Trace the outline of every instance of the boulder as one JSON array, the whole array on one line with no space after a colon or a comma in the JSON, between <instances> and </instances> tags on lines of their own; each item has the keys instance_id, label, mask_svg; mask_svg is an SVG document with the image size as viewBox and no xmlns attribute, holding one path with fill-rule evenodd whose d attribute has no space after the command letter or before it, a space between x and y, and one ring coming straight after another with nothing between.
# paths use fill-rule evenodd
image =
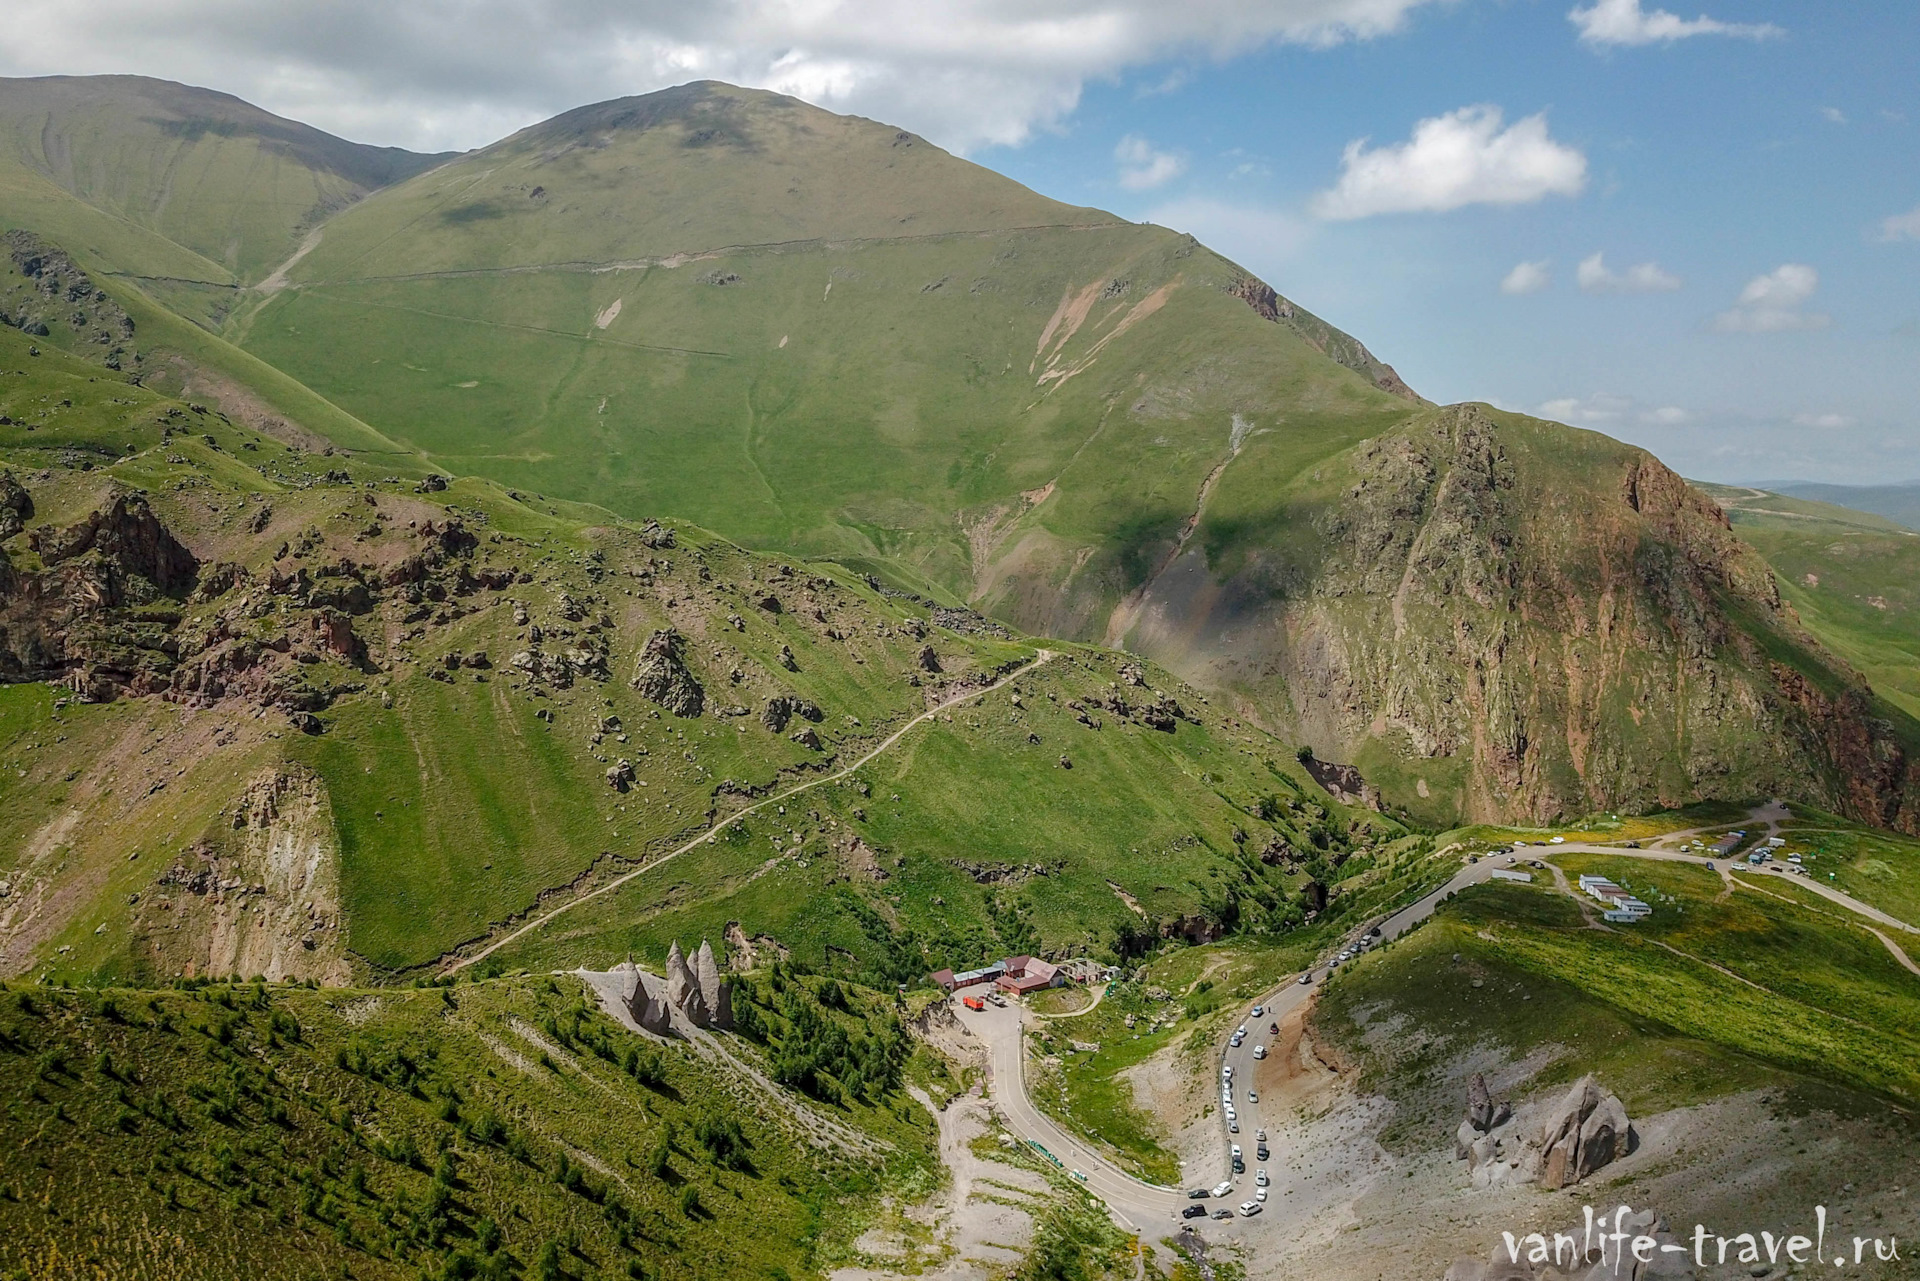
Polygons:
<instances>
[{"instance_id":1,"label":"boulder","mask_svg":"<svg viewBox=\"0 0 1920 1281\"><path fill-rule=\"evenodd\" d=\"M1576 1183L1632 1150L1631 1122L1617 1096L1599 1086L1591 1073L1574 1084L1558 1105L1549 1112L1541 1128L1536 1178L1543 1188L1558 1189Z\"/></svg>"},{"instance_id":2,"label":"boulder","mask_svg":"<svg viewBox=\"0 0 1920 1281\"><path fill-rule=\"evenodd\" d=\"M642 652L630 685L646 698L676 715L687 717L699 717L704 705L704 690L681 660L682 638L673 628L654 631Z\"/></svg>"}]
</instances>

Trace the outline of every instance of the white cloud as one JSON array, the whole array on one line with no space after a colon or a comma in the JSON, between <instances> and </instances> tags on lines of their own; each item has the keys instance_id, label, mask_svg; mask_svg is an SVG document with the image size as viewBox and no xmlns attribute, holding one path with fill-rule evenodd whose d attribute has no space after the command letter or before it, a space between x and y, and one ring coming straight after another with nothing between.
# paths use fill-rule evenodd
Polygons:
<instances>
[{"instance_id":1,"label":"white cloud","mask_svg":"<svg viewBox=\"0 0 1920 1281\"><path fill-rule=\"evenodd\" d=\"M1576 274L1577 282L1582 290L1589 293L1632 293L1665 292L1679 289L1682 283L1679 278L1668 273L1651 261L1634 265L1621 274L1605 267L1602 252L1597 252L1579 263Z\"/></svg>"},{"instance_id":2,"label":"white cloud","mask_svg":"<svg viewBox=\"0 0 1920 1281\"><path fill-rule=\"evenodd\" d=\"M1598 393L1588 397L1563 397L1543 402L1535 411L1536 416L1579 426L1601 427L1618 422L1627 416L1633 407L1631 398L1605 393Z\"/></svg>"},{"instance_id":3,"label":"white cloud","mask_svg":"<svg viewBox=\"0 0 1920 1281\"><path fill-rule=\"evenodd\" d=\"M1142 191L1161 186L1186 170L1186 159L1172 153L1156 150L1146 139L1133 135L1124 136L1114 150L1114 157L1120 166L1118 177L1121 186L1130 191Z\"/></svg>"},{"instance_id":4,"label":"white cloud","mask_svg":"<svg viewBox=\"0 0 1920 1281\"><path fill-rule=\"evenodd\" d=\"M1617 46L1638 46L1709 34L1765 40L1783 34L1782 29L1770 23L1751 24L1722 22L1705 16L1683 19L1665 10L1643 11L1640 0L1596 0L1590 7L1572 9L1568 18L1579 30L1581 40L1596 47Z\"/></svg>"},{"instance_id":5,"label":"white cloud","mask_svg":"<svg viewBox=\"0 0 1920 1281\"><path fill-rule=\"evenodd\" d=\"M771 89L901 125L957 151L1022 142L1073 112L1085 83L1179 62L1229 59L1276 43L1322 47L1394 33L1425 0L1084 0L1042 5L1020 0L407 0L7 0L0 28L0 75L136 73L207 85L358 140L434 149L475 147L569 107L707 77Z\"/></svg>"},{"instance_id":6,"label":"white cloud","mask_svg":"<svg viewBox=\"0 0 1920 1281\"><path fill-rule=\"evenodd\" d=\"M1828 430L1842 429L1852 425L1853 419L1837 413L1828 413L1796 415L1792 421L1798 426Z\"/></svg>"},{"instance_id":7,"label":"white cloud","mask_svg":"<svg viewBox=\"0 0 1920 1281\"><path fill-rule=\"evenodd\" d=\"M1818 109L1823 118L1836 125L1844 125L1848 123L1848 118L1842 110L1833 106L1823 106Z\"/></svg>"},{"instance_id":8,"label":"white cloud","mask_svg":"<svg viewBox=\"0 0 1920 1281\"><path fill-rule=\"evenodd\" d=\"M1771 272L1754 278L1745 286L1734 307L1716 316L1715 327L1724 332L1764 333L1826 328L1831 319L1828 315L1805 311L1804 307L1817 289L1820 277L1815 269L1803 264L1784 264Z\"/></svg>"},{"instance_id":9,"label":"white cloud","mask_svg":"<svg viewBox=\"0 0 1920 1281\"><path fill-rule=\"evenodd\" d=\"M1596 393L1586 397L1561 397L1543 402L1534 411L1536 416L1579 426L1608 430L1631 423L1647 426L1676 427L1691 424L1696 419L1693 412L1677 406L1643 406L1632 397L1609 393Z\"/></svg>"},{"instance_id":10,"label":"white cloud","mask_svg":"<svg viewBox=\"0 0 1920 1281\"><path fill-rule=\"evenodd\" d=\"M1501 293L1509 295L1526 295L1546 289L1551 283L1548 260L1523 261L1515 265L1501 280L1499 287Z\"/></svg>"},{"instance_id":11,"label":"white cloud","mask_svg":"<svg viewBox=\"0 0 1920 1281\"><path fill-rule=\"evenodd\" d=\"M1484 103L1418 122L1408 142L1369 150L1363 138L1344 148L1341 177L1333 188L1314 197L1312 211L1322 219L1345 220L1397 212L1444 212L1472 204L1514 205L1533 202L1550 195L1577 195L1585 186L1587 163L1583 153L1549 138L1544 113L1526 117L1503 129L1501 109Z\"/></svg>"},{"instance_id":12,"label":"white cloud","mask_svg":"<svg viewBox=\"0 0 1920 1281\"><path fill-rule=\"evenodd\" d=\"M1900 214L1892 215L1882 220L1880 227L1880 239L1887 241L1894 241L1906 239L1920 240L1920 206L1916 206L1913 210Z\"/></svg>"}]
</instances>

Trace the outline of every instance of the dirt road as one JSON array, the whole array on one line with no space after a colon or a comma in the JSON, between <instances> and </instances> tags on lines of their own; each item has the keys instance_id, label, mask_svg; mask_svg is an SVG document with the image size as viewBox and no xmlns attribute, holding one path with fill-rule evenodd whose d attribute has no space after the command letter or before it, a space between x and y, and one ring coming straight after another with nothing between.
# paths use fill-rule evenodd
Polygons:
<instances>
[{"instance_id":1,"label":"dirt road","mask_svg":"<svg viewBox=\"0 0 1920 1281\"><path fill-rule=\"evenodd\" d=\"M1180 1191L1149 1184L1119 1169L1086 1142L1065 1132L1036 1108L1027 1093L1024 1076L1024 1010L1010 1002L1005 1008L990 1005L978 1012L965 1008L955 997L955 1012L963 1024L989 1047L994 1102L1013 1134L1044 1147L1070 1171L1079 1171L1089 1192L1103 1200L1121 1225L1151 1239L1172 1231L1187 1200Z\"/></svg>"},{"instance_id":2,"label":"dirt road","mask_svg":"<svg viewBox=\"0 0 1920 1281\"><path fill-rule=\"evenodd\" d=\"M953 708L1006 687L1056 657L1055 651L1042 650L1029 662L1012 671L990 685L967 689L915 716L860 758L839 770L773 794L726 817L692 839L648 863L539 916L473 954L444 964L440 974L453 974L480 961L501 948L542 927L568 911L612 891L715 838L734 823L802 793L840 781L893 748L914 728Z\"/></svg>"}]
</instances>

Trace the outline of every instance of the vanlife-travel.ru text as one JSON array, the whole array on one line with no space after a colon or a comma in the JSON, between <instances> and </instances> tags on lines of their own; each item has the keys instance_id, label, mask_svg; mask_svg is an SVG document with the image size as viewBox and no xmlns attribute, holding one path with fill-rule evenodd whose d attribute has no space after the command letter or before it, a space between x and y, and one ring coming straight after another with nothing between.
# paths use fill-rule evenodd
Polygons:
<instances>
[{"instance_id":1,"label":"vanlife-travel.ru text","mask_svg":"<svg viewBox=\"0 0 1920 1281\"><path fill-rule=\"evenodd\" d=\"M1762 1263L1824 1263L1835 1267L1900 1260L1896 1238L1860 1237L1827 1239L1827 1208L1814 1206L1811 1237L1797 1233L1745 1232L1726 1237L1696 1223L1688 1244L1627 1229L1633 1210L1623 1204L1614 1211L1610 1230L1608 1215L1596 1216L1592 1206L1584 1207L1585 1227L1581 1232L1531 1233L1517 1237L1513 1232L1502 1232L1506 1251L1513 1262L1550 1263L1562 1268L1603 1262L1615 1272L1631 1276L1634 1263L1651 1263L1660 1255L1688 1254L1696 1267Z\"/></svg>"}]
</instances>

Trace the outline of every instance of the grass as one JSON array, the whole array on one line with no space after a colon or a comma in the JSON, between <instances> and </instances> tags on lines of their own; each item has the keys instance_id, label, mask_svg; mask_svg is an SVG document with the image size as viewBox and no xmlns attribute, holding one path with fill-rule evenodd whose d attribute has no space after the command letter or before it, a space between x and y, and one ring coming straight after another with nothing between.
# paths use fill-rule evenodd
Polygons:
<instances>
[{"instance_id":1,"label":"grass","mask_svg":"<svg viewBox=\"0 0 1920 1281\"><path fill-rule=\"evenodd\" d=\"M1779 576L1781 591L1810 630L1870 680L1874 690L1908 717L1920 717L1920 601L1914 585L1920 578L1920 534L1887 518L1818 501L1715 487L1713 491L1728 508L1738 534L1766 556Z\"/></svg>"},{"instance_id":2,"label":"grass","mask_svg":"<svg viewBox=\"0 0 1920 1281\"><path fill-rule=\"evenodd\" d=\"M1656 1036L1713 1047L1715 1053L1899 1099L1912 1099L1920 1083L1912 1068L1911 1048L1920 1032L1920 1007L1908 976L1876 940L1827 914L1747 893L1721 899L1719 877L1696 867L1582 855L1558 856L1569 875L1591 871L1614 878L1652 903L1654 914L1631 928L1585 929L1572 901L1545 888L1490 883L1459 894L1404 946L1341 973L1337 1008L1353 1008L1373 986L1371 966L1383 967L1395 982L1412 981L1410 969L1452 950L1499 969L1503 984L1464 991L1458 999L1485 1005L1504 1019L1547 1018L1513 997L1515 982L1553 984ZM1658 1072L1632 1088L1656 1088ZM1670 1107L1686 1092L1660 1095ZM1348 982L1362 989L1352 997L1344 995Z\"/></svg>"},{"instance_id":3,"label":"grass","mask_svg":"<svg viewBox=\"0 0 1920 1281\"><path fill-rule=\"evenodd\" d=\"M0 1183L0 1266L33 1270L81 1258L112 1274L133 1274L158 1262L206 1278L348 1271L359 1277L542 1275L542 1256L556 1257L565 1276L725 1277L814 1272L843 1254L882 1192L919 1196L930 1185L931 1121L901 1096L832 1110L877 1144L874 1153L812 1148L798 1139L786 1104L727 1090L682 1047L660 1047L620 1030L580 1000L576 983L538 978L379 994L261 986L210 986L186 991L0 992L0 1074L9 1103L0 1125L18 1156Z\"/></svg>"}]
</instances>

